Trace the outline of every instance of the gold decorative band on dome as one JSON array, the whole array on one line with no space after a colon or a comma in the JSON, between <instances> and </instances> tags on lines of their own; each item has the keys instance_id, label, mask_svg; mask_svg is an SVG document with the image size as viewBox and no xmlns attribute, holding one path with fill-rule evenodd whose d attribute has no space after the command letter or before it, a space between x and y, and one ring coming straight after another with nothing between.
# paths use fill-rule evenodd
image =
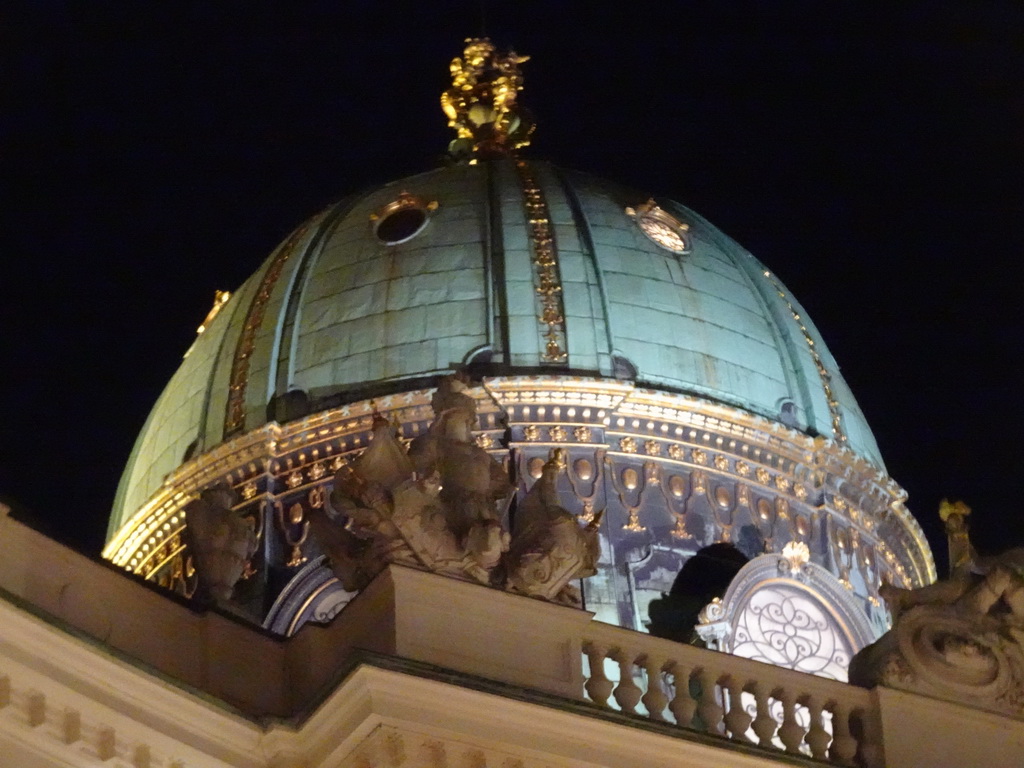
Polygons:
<instances>
[{"instance_id":1,"label":"gold decorative band on dome","mask_svg":"<svg viewBox=\"0 0 1024 768\"><path fill-rule=\"evenodd\" d=\"M832 388L831 375L826 368L822 358L817 350L817 346L800 314L771 272L766 270L762 273L769 281L779 297L784 301L801 331L821 380L829 411L833 436L841 444L847 444L847 437L843 428L839 403Z\"/></svg>"},{"instance_id":2,"label":"gold decorative band on dome","mask_svg":"<svg viewBox=\"0 0 1024 768\"><path fill-rule=\"evenodd\" d=\"M564 449L569 477L583 518L602 507L602 494L615 496L608 521L634 532L667 522L666 534L682 542L696 533L686 528L686 514L699 507L723 542L742 535L732 513L740 509L773 547L780 548L789 540L822 541L847 578L858 571L869 588L861 597L876 599L880 579L904 586L920 586L935 579L934 563L919 525L903 506L904 491L869 462L833 440L800 434L781 424L743 410L691 396L639 388L631 382L573 376L535 375L489 378L469 391L478 404L477 442L521 478L536 476L552 449ZM261 523L264 536L274 537L295 563L302 557L299 507L304 514L327 503L335 474L368 446L375 411L402 425L401 440L408 441L430 428L433 389L422 389L351 403L282 425L270 423L218 445L168 475L161 489L115 534L102 553L111 563L183 594L193 584L182 534L186 505L204 489L224 483L238 493L237 513ZM278 509L300 524L282 532Z\"/></svg>"},{"instance_id":3,"label":"gold decorative band on dome","mask_svg":"<svg viewBox=\"0 0 1024 768\"><path fill-rule=\"evenodd\" d=\"M256 335L263 321L267 303L285 265L297 249L298 244L311 227L319 223L328 212L324 211L311 219L294 231L279 249L265 273L248 309L241 334L236 347L232 364L223 437L227 439L243 431L245 424L245 400L251 356L254 348Z\"/></svg>"},{"instance_id":4,"label":"gold decorative band on dome","mask_svg":"<svg viewBox=\"0 0 1024 768\"><path fill-rule=\"evenodd\" d=\"M527 221L529 229L532 260L534 266L535 288L538 299L538 319L543 328L541 362L551 364L565 363L567 359L566 327L564 314L557 248L548 207L544 196L528 163L519 159L514 165L522 188Z\"/></svg>"}]
</instances>

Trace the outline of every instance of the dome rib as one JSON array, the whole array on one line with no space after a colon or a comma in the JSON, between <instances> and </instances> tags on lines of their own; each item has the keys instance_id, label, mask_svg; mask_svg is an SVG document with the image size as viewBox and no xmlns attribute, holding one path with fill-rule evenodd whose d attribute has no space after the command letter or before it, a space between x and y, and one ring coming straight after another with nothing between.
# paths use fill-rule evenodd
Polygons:
<instances>
[{"instance_id":1,"label":"dome rib","mask_svg":"<svg viewBox=\"0 0 1024 768\"><path fill-rule=\"evenodd\" d=\"M312 271L321 255L329 235L342 219L348 215L361 196L350 196L329 207L329 211L308 241L290 275L278 315L267 375L267 400L288 392L294 385L296 372L295 365L299 335L297 331L301 325L301 305ZM287 336L287 355L285 340Z\"/></svg>"},{"instance_id":2,"label":"dome rib","mask_svg":"<svg viewBox=\"0 0 1024 768\"><path fill-rule=\"evenodd\" d=\"M615 353L611 314L609 310L609 302L603 274L597 259L589 221L575 189L569 181L565 172L550 164L545 164L545 168L557 183L566 200L585 260L592 270L600 301L600 313L604 327L603 339L606 346L604 350L597 349L597 369L601 375L609 376L613 375L612 357ZM597 337L602 334L595 334L595 342Z\"/></svg>"}]
</instances>

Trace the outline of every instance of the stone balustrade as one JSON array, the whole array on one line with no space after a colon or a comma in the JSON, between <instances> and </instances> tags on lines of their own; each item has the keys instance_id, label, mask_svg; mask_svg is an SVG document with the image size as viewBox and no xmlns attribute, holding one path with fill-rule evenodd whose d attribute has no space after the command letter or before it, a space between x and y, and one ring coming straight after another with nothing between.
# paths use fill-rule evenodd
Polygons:
<instances>
[{"instance_id":1,"label":"stone balustrade","mask_svg":"<svg viewBox=\"0 0 1024 768\"><path fill-rule=\"evenodd\" d=\"M866 690L838 682L653 637L593 621L584 631L585 696L597 705L779 751L804 755L839 765L872 768L883 765L878 718L872 695Z\"/></svg>"},{"instance_id":2,"label":"stone balustrade","mask_svg":"<svg viewBox=\"0 0 1024 768\"><path fill-rule=\"evenodd\" d=\"M100 690L125 716L118 720L117 745L136 743L145 724L130 725L138 710L137 688L144 685L177 703L152 716L177 733L177 715L203 709L190 723L210 721L201 738L222 753L225 733L239 731L238 742L269 737L308 743L293 724L318 721L329 692L361 669L399 664L404 687L390 691L400 712L407 714L407 694L424 680L423 711L436 711L440 690L476 697L474 706L444 712L446 725L459 713L475 716L482 701L513 701L529 734L546 727L571 729L577 747L581 727L595 739L594 756L620 749L621 765L668 765L676 732L695 750L723 741L732 762L713 761L715 765L825 764L885 768L1017 768L1024 753L1024 720L883 686L870 690L595 622L590 613L412 569L390 565L327 626L307 625L293 638L276 637L217 611L205 611L57 544L8 517L0 505L0 539L6 546L0 562L0 609L6 620L0 656L0 717L14 713L29 725L41 717L61 728L31 732L60 740L95 727L85 717L69 720L64 706L77 694L29 676L25 664L52 670L57 658L76 690ZM643 729L644 737L631 742L622 732L632 722ZM561 722L558 718L583 711L607 715ZM285 723L268 735L251 723ZM525 699L545 707L544 723ZM486 729L496 728L491 710L485 711ZM4 656L11 647L20 648L16 661ZM188 697L197 689L205 695L201 704Z\"/></svg>"}]
</instances>

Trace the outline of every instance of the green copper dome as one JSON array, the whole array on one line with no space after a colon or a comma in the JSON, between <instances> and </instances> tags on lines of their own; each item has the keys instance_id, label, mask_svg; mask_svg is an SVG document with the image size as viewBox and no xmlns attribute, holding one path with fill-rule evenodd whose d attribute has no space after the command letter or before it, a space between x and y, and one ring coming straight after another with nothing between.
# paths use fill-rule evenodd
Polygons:
<instances>
[{"instance_id":1,"label":"green copper dome","mask_svg":"<svg viewBox=\"0 0 1024 768\"><path fill-rule=\"evenodd\" d=\"M639 386L694 395L747 410L805 432L835 439L881 468L877 445L833 358L799 304L765 266L700 216L681 205L540 162L522 163L506 158L447 167L394 182L336 203L298 229L233 296L194 345L155 406L138 439L120 484L110 525L113 534L185 459L276 418L281 420L362 398L428 385L427 379L470 364L480 373L560 373L636 380Z\"/></svg>"}]
</instances>

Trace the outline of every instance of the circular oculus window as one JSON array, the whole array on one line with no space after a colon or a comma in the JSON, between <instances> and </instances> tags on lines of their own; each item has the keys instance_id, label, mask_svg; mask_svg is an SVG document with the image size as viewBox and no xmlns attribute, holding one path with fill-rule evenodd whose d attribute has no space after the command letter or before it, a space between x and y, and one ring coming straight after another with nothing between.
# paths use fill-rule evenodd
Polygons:
<instances>
[{"instance_id":1,"label":"circular oculus window","mask_svg":"<svg viewBox=\"0 0 1024 768\"><path fill-rule=\"evenodd\" d=\"M397 245L411 240L423 231L429 220L429 214L439 206L436 201L427 202L403 191L398 198L370 217L374 224L374 233L379 240L386 245Z\"/></svg>"},{"instance_id":2,"label":"circular oculus window","mask_svg":"<svg viewBox=\"0 0 1024 768\"><path fill-rule=\"evenodd\" d=\"M636 223L639 229L652 241L661 247L673 253L682 254L690 253L690 245L687 233L689 226L683 223L657 205L651 198L647 203L642 204L636 208L627 207L625 211Z\"/></svg>"}]
</instances>

